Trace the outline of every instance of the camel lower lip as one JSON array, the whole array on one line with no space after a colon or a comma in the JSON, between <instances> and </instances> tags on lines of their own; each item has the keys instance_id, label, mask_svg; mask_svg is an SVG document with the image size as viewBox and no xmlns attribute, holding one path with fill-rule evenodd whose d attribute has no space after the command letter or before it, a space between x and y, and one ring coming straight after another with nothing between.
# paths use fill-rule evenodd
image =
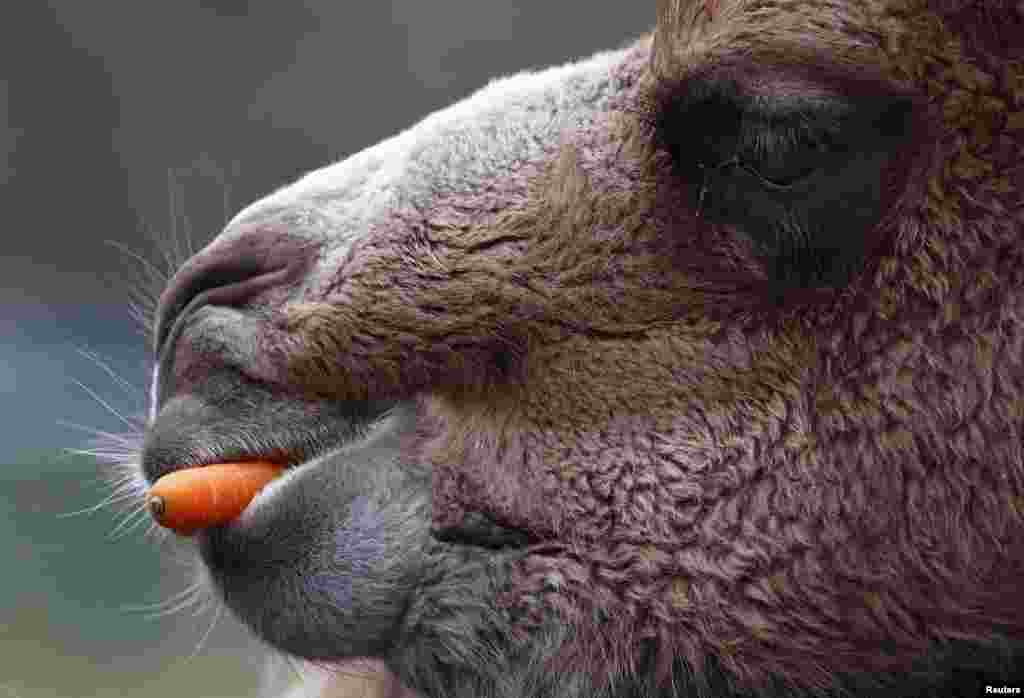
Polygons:
<instances>
[{"instance_id":1,"label":"camel lower lip","mask_svg":"<svg viewBox=\"0 0 1024 698\"><path fill-rule=\"evenodd\" d=\"M260 514L270 503L281 496L287 496L281 494L294 480L305 476L325 463L336 459L346 452L351 452L353 458L358 458L361 450L368 446L379 436L396 427L397 415L391 416L385 415L374 421L357 437L340 445L337 445L303 461L286 466L283 472L260 489L241 513L227 525L238 530L245 529L256 521Z\"/></svg>"},{"instance_id":2,"label":"camel lower lip","mask_svg":"<svg viewBox=\"0 0 1024 698\"><path fill-rule=\"evenodd\" d=\"M310 459L312 460L289 467L273 480L268 483L258 492L234 521L229 525L245 525L246 519L252 518L260 507L274 498L277 492L306 468L318 459Z\"/></svg>"}]
</instances>

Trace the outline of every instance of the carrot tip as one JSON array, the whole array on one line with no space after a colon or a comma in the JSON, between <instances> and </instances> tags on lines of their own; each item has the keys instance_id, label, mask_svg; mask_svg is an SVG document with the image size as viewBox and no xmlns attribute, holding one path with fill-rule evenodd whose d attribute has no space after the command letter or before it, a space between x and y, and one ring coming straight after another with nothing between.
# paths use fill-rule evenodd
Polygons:
<instances>
[{"instance_id":1,"label":"carrot tip","mask_svg":"<svg viewBox=\"0 0 1024 698\"><path fill-rule=\"evenodd\" d=\"M156 519L158 523L162 521L162 518L166 510L166 502L161 496L151 496L148 501L148 506L150 513L154 519Z\"/></svg>"}]
</instances>

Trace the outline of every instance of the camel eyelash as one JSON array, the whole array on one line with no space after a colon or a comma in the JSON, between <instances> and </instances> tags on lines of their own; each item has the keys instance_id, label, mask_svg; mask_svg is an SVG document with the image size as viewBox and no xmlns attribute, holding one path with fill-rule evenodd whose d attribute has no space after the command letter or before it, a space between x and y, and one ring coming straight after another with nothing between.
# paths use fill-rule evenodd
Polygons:
<instances>
[{"instance_id":1,"label":"camel eyelash","mask_svg":"<svg viewBox=\"0 0 1024 698\"><path fill-rule=\"evenodd\" d=\"M669 153L676 173L690 176L739 170L755 177L769 189L783 190L799 183L829 161L842 158L866 144L877 144L880 135L888 147L906 136L911 101L865 79L850 83L849 95L838 90L824 91L814 81L787 79L792 86L781 95L764 96L752 93L733 77L705 75L657 84L645 97L642 110L644 121L652 128L655 145ZM747 79L751 83L771 80L771 74Z\"/></svg>"},{"instance_id":2,"label":"camel eyelash","mask_svg":"<svg viewBox=\"0 0 1024 698\"><path fill-rule=\"evenodd\" d=\"M860 82L847 98L824 92L809 81L789 82L790 88L772 97L752 95L734 80L704 76L656 86L647 98L645 117L657 149L667 152L675 182L690 194L694 215L712 223L730 225L735 234L750 241L770 278L786 287L841 287L860 268L876 242L871 233L887 206L881 182L909 136L913 102L909 97L891 94L869 82Z\"/></svg>"}]
</instances>

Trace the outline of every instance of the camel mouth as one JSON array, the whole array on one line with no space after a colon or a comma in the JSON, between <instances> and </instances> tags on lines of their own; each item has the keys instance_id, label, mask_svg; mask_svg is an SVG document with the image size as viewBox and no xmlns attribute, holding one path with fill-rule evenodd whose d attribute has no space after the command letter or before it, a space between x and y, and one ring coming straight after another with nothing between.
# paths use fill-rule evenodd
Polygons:
<instances>
[{"instance_id":1,"label":"camel mouth","mask_svg":"<svg viewBox=\"0 0 1024 698\"><path fill-rule=\"evenodd\" d=\"M345 468L345 462L359 463L375 450L397 458L403 449L397 442L384 449L377 445L385 433L400 439L414 434L418 420L416 401L312 402L284 399L257 401L244 411L233 404L226 411L214 397L191 394L171 397L150 425L143 450L142 473L149 485L147 494L150 512L158 523L183 535L204 534L220 531L216 538L250 535L253 531L272 528L281 511L290 511L297 505L288 501L289 494L301 490L303 480L332 477L332 468ZM165 512L153 502L153 488L166 477L226 464L261 466L276 465L281 470L249 495L233 513L215 516L197 510L175 530ZM431 524L428 533L438 544L492 551L527 547L538 542L532 533L501 520L485 510L468 511L459 521L442 526ZM418 462L402 465L429 498L431 487L430 469Z\"/></svg>"},{"instance_id":2,"label":"camel mouth","mask_svg":"<svg viewBox=\"0 0 1024 698\"><path fill-rule=\"evenodd\" d=\"M201 443L202 451L198 459L194 458L196 449L185 449L178 455L172 450L158 450L160 457L148 459L144 466L149 484L145 497L149 513L157 524L185 537L219 526L233 526L252 517L246 513L262 505L294 474L315 464L321 457L358 444L377 421L373 421L368 428L360 422L355 433L299 440L289 439L285 434L265 436L266 442L253 450L251 439L218 439L215 444Z\"/></svg>"},{"instance_id":3,"label":"camel mouth","mask_svg":"<svg viewBox=\"0 0 1024 698\"><path fill-rule=\"evenodd\" d=\"M279 430L267 429L259 445L246 434L221 429L213 439L199 440L180 449L164 448L161 444L183 438L181 431L169 429L168 424L179 425L175 420L154 423L150 448L144 451L143 470L149 485L145 497L151 515L158 524L184 537L196 537L196 541L240 542L271 533L283 524L286 529L299 517L298 512L307 502L311 484L321 496L331 490L331 479L360 484L364 479L346 472L366 459L368 453L396 458L400 452L394 440L411 425L400 406L381 410L366 410L361 420L324 421L316 438L291 439ZM372 476L363 483L370 490Z\"/></svg>"}]
</instances>

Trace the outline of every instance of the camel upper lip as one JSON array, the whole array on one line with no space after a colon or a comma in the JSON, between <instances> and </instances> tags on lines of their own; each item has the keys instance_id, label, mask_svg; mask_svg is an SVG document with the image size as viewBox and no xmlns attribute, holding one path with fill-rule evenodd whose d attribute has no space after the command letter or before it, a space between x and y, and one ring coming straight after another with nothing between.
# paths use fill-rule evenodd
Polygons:
<instances>
[{"instance_id":1,"label":"camel upper lip","mask_svg":"<svg viewBox=\"0 0 1024 698\"><path fill-rule=\"evenodd\" d=\"M382 403L349 404L341 406L325 403L312 410L308 404L283 399L256 406L240 413L211 406L198 396L188 396L167 403L148 428L142 453L141 467L145 477L151 484L170 472L218 463L235 462L270 461L292 469L325 453L357 441L391 409L391 405Z\"/></svg>"},{"instance_id":2,"label":"camel upper lip","mask_svg":"<svg viewBox=\"0 0 1024 698\"><path fill-rule=\"evenodd\" d=\"M343 439L286 443L282 440L281 444L272 448L262 449L254 449L245 443L231 441L229 436L213 445L202 448L185 448L178 452L161 450L156 456L144 450L143 467L148 480L152 483L169 473L180 470L203 467L220 463L239 463L263 461L276 463L283 466L287 469L297 467L332 449L345 445L352 441Z\"/></svg>"}]
</instances>

